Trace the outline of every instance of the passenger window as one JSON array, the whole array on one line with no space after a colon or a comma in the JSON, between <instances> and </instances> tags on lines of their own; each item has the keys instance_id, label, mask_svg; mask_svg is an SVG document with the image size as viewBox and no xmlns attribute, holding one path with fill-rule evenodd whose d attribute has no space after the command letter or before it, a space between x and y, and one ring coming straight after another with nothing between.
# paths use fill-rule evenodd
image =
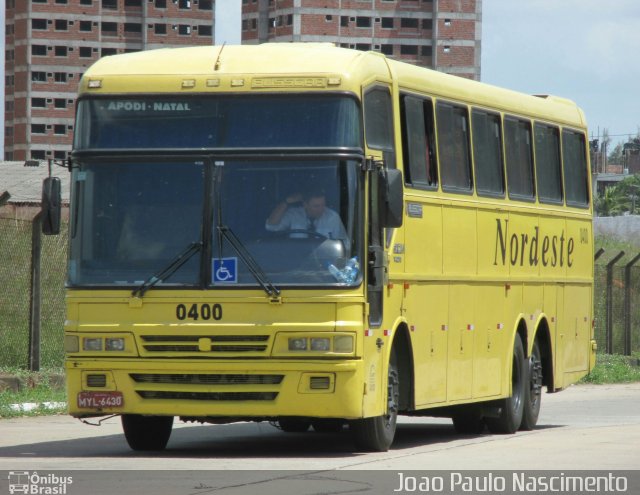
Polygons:
<instances>
[{"instance_id":1,"label":"passenger window","mask_svg":"<svg viewBox=\"0 0 640 495\"><path fill-rule=\"evenodd\" d=\"M471 192L472 186L470 159L470 148L467 108L446 103L437 103L438 156L440 165L440 174L443 190L455 192Z\"/></svg>"},{"instance_id":2,"label":"passenger window","mask_svg":"<svg viewBox=\"0 0 640 495\"><path fill-rule=\"evenodd\" d=\"M365 131L366 140L369 147L385 151L384 157L388 167L395 168L395 162L393 136L393 125L391 99L388 88L378 86L366 91L364 98L364 109Z\"/></svg>"},{"instance_id":3,"label":"passenger window","mask_svg":"<svg viewBox=\"0 0 640 495\"><path fill-rule=\"evenodd\" d=\"M531 139L531 125L529 121L521 120L511 117L507 117L504 121L505 147L506 151L507 173L508 189L510 198L534 201L535 196L533 176L532 144Z\"/></svg>"},{"instance_id":4,"label":"passenger window","mask_svg":"<svg viewBox=\"0 0 640 495\"><path fill-rule=\"evenodd\" d=\"M479 195L484 196L503 197L505 192L503 163L502 138L500 119L499 115L473 109L472 114L473 138L473 152L475 167L475 179L476 189Z\"/></svg>"},{"instance_id":5,"label":"passenger window","mask_svg":"<svg viewBox=\"0 0 640 495\"><path fill-rule=\"evenodd\" d=\"M584 134L575 131L563 130L562 137L563 157L566 203L571 206L588 207L589 203L589 191L587 167L585 139Z\"/></svg>"},{"instance_id":6,"label":"passenger window","mask_svg":"<svg viewBox=\"0 0 640 495\"><path fill-rule=\"evenodd\" d=\"M405 168L405 182L413 187L435 189L438 183L437 176L437 167L435 159L434 146L435 141L433 119L433 106L431 100L405 95L402 99L402 134Z\"/></svg>"},{"instance_id":7,"label":"passenger window","mask_svg":"<svg viewBox=\"0 0 640 495\"><path fill-rule=\"evenodd\" d=\"M536 123L534 128L535 138L535 152L536 174L538 198L541 203L562 203L562 181L560 155L559 131L557 127L548 126Z\"/></svg>"}]
</instances>

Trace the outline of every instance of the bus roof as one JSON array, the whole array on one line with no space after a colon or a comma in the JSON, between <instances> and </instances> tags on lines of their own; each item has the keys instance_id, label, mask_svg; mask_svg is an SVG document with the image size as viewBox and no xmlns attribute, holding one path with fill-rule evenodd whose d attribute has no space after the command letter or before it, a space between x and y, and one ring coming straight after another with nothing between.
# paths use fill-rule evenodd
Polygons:
<instances>
[{"instance_id":1,"label":"bus roof","mask_svg":"<svg viewBox=\"0 0 640 495\"><path fill-rule=\"evenodd\" d=\"M587 127L584 115L578 106L570 100L553 96L533 96L389 59L380 53L359 51L337 47L329 43L266 43L259 45L203 46L197 47L167 48L103 57L85 72L80 87L80 93L127 93L224 91L224 85L208 84L209 78L224 78L284 76L299 77L336 76L341 82L328 89L358 92L364 82L395 79L400 89L419 92L437 97L486 107L510 113L559 122L577 127ZM321 88L294 84L288 87L284 80L282 85L269 89L293 90ZM103 83L97 91L88 89L89 79L102 79ZM177 85L188 78L194 79L194 86ZM249 83L247 87L234 87L229 89L243 91L256 88Z\"/></svg>"}]
</instances>

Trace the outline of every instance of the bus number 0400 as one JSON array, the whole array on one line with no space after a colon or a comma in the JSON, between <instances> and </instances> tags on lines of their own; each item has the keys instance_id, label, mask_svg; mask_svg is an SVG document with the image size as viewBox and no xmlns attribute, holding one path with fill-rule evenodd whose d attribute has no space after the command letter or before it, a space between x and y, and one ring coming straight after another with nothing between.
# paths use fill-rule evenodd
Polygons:
<instances>
[{"instance_id":1,"label":"bus number 0400","mask_svg":"<svg viewBox=\"0 0 640 495\"><path fill-rule=\"evenodd\" d=\"M222 320L222 306L219 304L193 304L188 307L182 303L176 306L176 316L178 320L184 320L188 318L194 320L202 319L203 320Z\"/></svg>"}]
</instances>

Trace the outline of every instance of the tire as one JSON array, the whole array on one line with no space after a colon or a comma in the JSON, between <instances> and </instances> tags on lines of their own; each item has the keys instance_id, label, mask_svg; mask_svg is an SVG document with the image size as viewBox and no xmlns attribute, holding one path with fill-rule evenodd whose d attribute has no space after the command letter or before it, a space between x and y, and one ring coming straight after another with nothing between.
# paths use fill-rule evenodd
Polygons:
<instances>
[{"instance_id":1,"label":"tire","mask_svg":"<svg viewBox=\"0 0 640 495\"><path fill-rule=\"evenodd\" d=\"M398 412L399 396L399 378L395 355L393 350L389 365L387 392L387 414L380 416L355 420L350 423L350 429L352 433L355 444L358 450L370 452L387 452L392 443L395 435Z\"/></svg>"},{"instance_id":2,"label":"tire","mask_svg":"<svg viewBox=\"0 0 640 495\"><path fill-rule=\"evenodd\" d=\"M141 451L160 451L165 449L171 434L174 416L147 416L126 414L121 416L121 420L124 433L127 442L132 450Z\"/></svg>"},{"instance_id":3,"label":"tire","mask_svg":"<svg viewBox=\"0 0 640 495\"><path fill-rule=\"evenodd\" d=\"M464 434L482 434L485 428L485 422L480 409L478 408L466 407L452 417L454 427L457 433Z\"/></svg>"},{"instance_id":4,"label":"tire","mask_svg":"<svg viewBox=\"0 0 640 495\"><path fill-rule=\"evenodd\" d=\"M485 421L491 433L510 434L515 433L519 428L522 422L523 416L528 371L527 359L525 360L524 350L521 338L516 334L513 352L512 375L512 392L511 396L500 401L500 412L499 416L495 418L487 417Z\"/></svg>"},{"instance_id":5,"label":"tire","mask_svg":"<svg viewBox=\"0 0 640 495\"><path fill-rule=\"evenodd\" d=\"M311 425L311 421L300 419L279 419L278 422L279 428L283 431L289 433L303 433L307 431Z\"/></svg>"},{"instance_id":6,"label":"tire","mask_svg":"<svg viewBox=\"0 0 640 495\"><path fill-rule=\"evenodd\" d=\"M542 366L540 349L536 340L533 347L528 363L528 375L527 384L525 388L523 417L520 430L531 430L536 426L538 419L541 405L542 393Z\"/></svg>"},{"instance_id":7,"label":"tire","mask_svg":"<svg viewBox=\"0 0 640 495\"><path fill-rule=\"evenodd\" d=\"M311 424L316 432L323 433L337 433L342 431L345 423L343 420L337 419L321 419L317 420L313 420Z\"/></svg>"}]
</instances>

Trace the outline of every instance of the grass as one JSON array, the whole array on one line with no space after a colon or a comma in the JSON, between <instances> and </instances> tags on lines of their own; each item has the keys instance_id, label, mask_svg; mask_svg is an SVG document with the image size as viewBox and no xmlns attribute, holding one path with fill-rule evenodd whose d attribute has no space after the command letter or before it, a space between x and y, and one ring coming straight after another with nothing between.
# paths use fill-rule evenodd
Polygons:
<instances>
[{"instance_id":1,"label":"grass","mask_svg":"<svg viewBox=\"0 0 640 495\"><path fill-rule=\"evenodd\" d=\"M582 379L580 383L601 384L628 383L640 381L640 367L631 365L629 361L629 357L620 355L598 354L595 367L589 375ZM633 358L637 361L640 357L640 353L636 353Z\"/></svg>"},{"instance_id":2,"label":"grass","mask_svg":"<svg viewBox=\"0 0 640 495\"><path fill-rule=\"evenodd\" d=\"M63 374L63 369L59 368L46 369L39 372L29 372L17 367L0 367L0 374L8 374L18 377L24 385L19 391L8 390L0 391L0 418L4 419L14 417L48 415L66 413L66 406L61 406L50 408L41 405L46 402L66 402L65 389L55 385L56 379ZM35 403L41 406L29 411L16 410L11 406L23 403Z\"/></svg>"}]
</instances>

